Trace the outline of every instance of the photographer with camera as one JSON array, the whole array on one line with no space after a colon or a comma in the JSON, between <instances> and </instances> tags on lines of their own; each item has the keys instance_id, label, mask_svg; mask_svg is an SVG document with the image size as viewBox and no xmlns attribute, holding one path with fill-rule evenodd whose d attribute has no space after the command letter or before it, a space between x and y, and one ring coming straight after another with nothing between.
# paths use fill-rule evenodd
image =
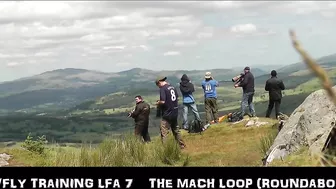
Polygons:
<instances>
[{"instance_id":1,"label":"photographer with camera","mask_svg":"<svg viewBox=\"0 0 336 189\"><path fill-rule=\"evenodd\" d=\"M216 87L220 86L219 85L217 81L212 77L211 72L206 72L205 77L201 84L204 92L204 99L206 118L206 124L204 127L205 129L209 127L211 124L211 118L212 116L215 123L219 123L218 107L217 102L217 92Z\"/></svg>"},{"instance_id":2,"label":"photographer with camera","mask_svg":"<svg viewBox=\"0 0 336 189\"><path fill-rule=\"evenodd\" d=\"M243 73L239 74L239 75L232 78L232 82L236 83L234 84L239 84L243 79L245 75L245 73Z\"/></svg>"},{"instance_id":3,"label":"photographer with camera","mask_svg":"<svg viewBox=\"0 0 336 189\"><path fill-rule=\"evenodd\" d=\"M191 129L188 124L188 112L190 108L192 112L193 112L195 120L202 124L202 121L198 112L197 106L193 95L193 92L195 92L195 90L194 86L186 74L183 74L181 78L180 86L180 90L182 94L183 100L183 122L182 124L184 129L187 130Z\"/></svg>"},{"instance_id":4,"label":"photographer with camera","mask_svg":"<svg viewBox=\"0 0 336 189\"><path fill-rule=\"evenodd\" d=\"M148 130L149 122L150 107L148 103L144 102L143 98L139 95L135 97L136 105L135 109L129 113L128 117L132 117L134 119L135 123L135 135L143 138L144 142L149 142L151 141Z\"/></svg>"},{"instance_id":5,"label":"photographer with camera","mask_svg":"<svg viewBox=\"0 0 336 189\"><path fill-rule=\"evenodd\" d=\"M248 105L251 116L250 114L249 116L253 117L257 116L255 114L255 111L253 103L253 98L255 90L254 87L254 77L252 73L250 71L250 67L245 67L244 70L244 76L240 78L242 80L234 85L235 88L240 87L242 87L243 91L243 93L241 105L241 113L243 117L245 114L245 109Z\"/></svg>"}]
</instances>

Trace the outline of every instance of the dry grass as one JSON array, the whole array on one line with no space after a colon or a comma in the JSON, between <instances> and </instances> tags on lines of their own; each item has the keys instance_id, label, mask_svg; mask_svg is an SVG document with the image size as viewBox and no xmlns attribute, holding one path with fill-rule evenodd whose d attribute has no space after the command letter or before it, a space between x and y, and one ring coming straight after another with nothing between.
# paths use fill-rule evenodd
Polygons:
<instances>
[{"instance_id":1,"label":"dry grass","mask_svg":"<svg viewBox=\"0 0 336 189\"><path fill-rule=\"evenodd\" d=\"M312 156L309 152L308 148L303 148L297 152L290 155L286 157L282 160L274 160L268 165L270 166L279 167L277 166L285 167L283 166L290 167L294 167L301 166L299 167L313 166L317 167L318 166L324 166L320 161L320 157L318 156Z\"/></svg>"},{"instance_id":2,"label":"dry grass","mask_svg":"<svg viewBox=\"0 0 336 189\"><path fill-rule=\"evenodd\" d=\"M210 127L203 135L195 134L189 135L185 135L185 137L188 147L184 152L190 156L190 165L195 166L260 166L261 164L262 155L260 152L260 137L274 130L271 125L276 121L274 120L265 118L270 124L266 126L254 127L248 128L244 126L246 122L246 120L238 124L232 124L226 123Z\"/></svg>"},{"instance_id":3,"label":"dry grass","mask_svg":"<svg viewBox=\"0 0 336 189\"><path fill-rule=\"evenodd\" d=\"M11 148L6 148L0 151L13 155L13 159L10 160L10 166L262 166L262 158L277 130L278 129L273 126L278 120L264 118L260 118L260 121L266 121L270 123L266 125L258 127L245 127L246 120L238 124L224 123L212 126L202 134L189 134L183 130L182 135L187 145L186 149L180 151L173 139L171 138L170 142L163 146L158 137L154 138L152 144L142 144L130 137L127 139L126 143L107 139L101 144L95 147L90 147L90 145L85 145L81 148L67 147L49 147L46 155L38 155L24 150L17 147ZM269 166L295 166L314 165L317 163L304 151L297 154L291 155L283 161L277 161Z\"/></svg>"}]
</instances>

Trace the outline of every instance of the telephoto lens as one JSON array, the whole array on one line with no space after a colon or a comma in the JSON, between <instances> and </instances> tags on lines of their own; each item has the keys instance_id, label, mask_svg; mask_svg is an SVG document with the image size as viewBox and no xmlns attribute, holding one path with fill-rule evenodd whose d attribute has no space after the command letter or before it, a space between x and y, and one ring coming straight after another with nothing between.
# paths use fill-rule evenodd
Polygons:
<instances>
[{"instance_id":1,"label":"telephoto lens","mask_svg":"<svg viewBox=\"0 0 336 189\"><path fill-rule=\"evenodd\" d=\"M161 117L162 116L162 112L161 107L160 105L157 105L156 116L157 117Z\"/></svg>"}]
</instances>

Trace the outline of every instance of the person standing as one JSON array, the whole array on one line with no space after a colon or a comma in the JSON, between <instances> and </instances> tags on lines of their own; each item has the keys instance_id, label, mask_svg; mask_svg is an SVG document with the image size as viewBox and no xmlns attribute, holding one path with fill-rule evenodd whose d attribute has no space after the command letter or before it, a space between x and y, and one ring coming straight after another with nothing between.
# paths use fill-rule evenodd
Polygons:
<instances>
[{"instance_id":1,"label":"person standing","mask_svg":"<svg viewBox=\"0 0 336 189\"><path fill-rule=\"evenodd\" d=\"M195 120L202 122L201 118L200 118L195 100L192 93L195 91L194 86L186 74L183 74L181 78L180 86L180 90L183 97L183 129L188 130L188 113L189 109L191 109L194 115Z\"/></svg>"},{"instance_id":2,"label":"person standing","mask_svg":"<svg viewBox=\"0 0 336 189\"><path fill-rule=\"evenodd\" d=\"M211 72L206 72L205 76L205 80L201 83L204 92L204 96L205 100L204 99L206 118L206 122L204 128L206 128L210 126L212 121L211 117L213 117L214 122L217 123L219 122L218 110L217 99L217 94L216 87L218 87L219 86L217 81L211 76Z\"/></svg>"},{"instance_id":3,"label":"person standing","mask_svg":"<svg viewBox=\"0 0 336 189\"><path fill-rule=\"evenodd\" d=\"M269 103L268 108L265 116L269 118L271 113L274 106L275 104L275 114L277 119L280 114L280 108L282 96L282 90L285 90L285 87L283 81L277 78L277 72L274 70L272 70L271 73L271 78L269 78L266 82L265 87L265 91L268 91L269 93Z\"/></svg>"},{"instance_id":4,"label":"person standing","mask_svg":"<svg viewBox=\"0 0 336 189\"><path fill-rule=\"evenodd\" d=\"M178 124L178 94L175 88L167 82L166 81L167 77L158 77L155 82L156 84L160 89L160 100L157 101L156 105L160 105L162 109L163 112L160 126L161 138L163 142L164 142L169 133L170 129L172 132L175 138L179 145L182 149L186 147L186 145L181 136L180 131Z\"/></svg>"},{"instance_id":5,"label":"person standing","mask_svg":"<svg viewBox=\"0 0 336 189\"><path fill-rule=\"evenodd\" d=\"M233 85L236 87L242 87L243 91L243 93L241 105L241 113L243 117L245 114L245 110L248 105L250 113L252 118L256 116L253 102L253 98L255 90L254 87L254 77L252 73L250 71L250 67L245 67L244 70L244 75L242 80L240 83Z\"/></svg>"},{"instance_id":6,"label":"person standing","mask_svg":"<svg viewBox=\"0 0 336 189\"><path fill-rule=\"evenodd\" d=\"M135 109L130 113L129 112L129 117L131 117L134 119L135 123L135 135L143 138L144 142L149 142L151 141L148 130L149 123L150 107L148 103L146 103L140 95L139 95L135 97L136 105Z\"/></svg>"}]
</instances>

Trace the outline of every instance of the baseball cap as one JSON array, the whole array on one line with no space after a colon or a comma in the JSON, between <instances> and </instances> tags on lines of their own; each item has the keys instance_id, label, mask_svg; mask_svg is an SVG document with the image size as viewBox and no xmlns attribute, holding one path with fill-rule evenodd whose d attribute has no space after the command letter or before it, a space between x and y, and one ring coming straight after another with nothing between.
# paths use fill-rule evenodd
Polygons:
<instances>
[{"instance_id":1,"label":"baseball cap","mask_svg":"<svg viewBox=\"0 0 336 189\"><path fill-rule=\"evenodd\" d=\"M158 76L155 81L156 84L160 82L160 81L164 81L168 78L163 76Z\"/></svg>"}]
</instances>

